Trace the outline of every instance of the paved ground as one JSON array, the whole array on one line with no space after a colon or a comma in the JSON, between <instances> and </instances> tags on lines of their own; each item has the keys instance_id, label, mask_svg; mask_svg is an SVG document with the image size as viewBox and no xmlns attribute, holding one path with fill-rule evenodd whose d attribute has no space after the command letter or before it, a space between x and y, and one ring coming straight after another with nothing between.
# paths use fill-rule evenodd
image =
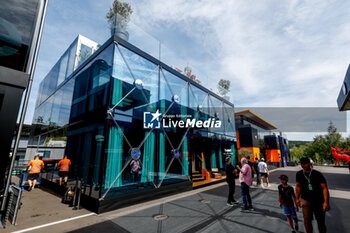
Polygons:
<instances>
[{"instance_id":1,"label":"paved ground","mask_svg":"<svg viewBox=\"0 0 350 233\"><path fill-rule=\"evenodd\" d=\"M24 198L34 198L36 192L38 196L42 194L53 200L49 202L58 209L43 206L43 214L39 216L31 216L27 219L20 217L31 210L23 208L20 213L19 225L9 227L3 232L24 229L46 223L80 215L84 217L81 218L32 230L32 232L78 232L143 232L211 232L290 232L287 222L278 205L278 197L277 188L278 176L283 173L289 175L291 185L295 183L295 172L301 168L289 167L275 170L271 175L271 182L275 183L269 188L252 188L252 195L255 211L248 213L240 213L240 206L226 207L227 187L225 183L215 185L172 196L99 215L92 214L85 210L74 212L67 207L57 203L60 198L39 190L29 193L25 193ZM315 167L323 172L331 189L331 211L327 213L327 225L330 232L350 232L350 223L348 219L350 215L350 176L347 168ZM302 214L299 210L298 215L300 222L300 228L303 233ZM239 190L236 186L236 199L240 200ZM156 216L166 218L162 220L155 220ZM46 202L42 197L42 202Z\"/></svg>"}]
</instances>

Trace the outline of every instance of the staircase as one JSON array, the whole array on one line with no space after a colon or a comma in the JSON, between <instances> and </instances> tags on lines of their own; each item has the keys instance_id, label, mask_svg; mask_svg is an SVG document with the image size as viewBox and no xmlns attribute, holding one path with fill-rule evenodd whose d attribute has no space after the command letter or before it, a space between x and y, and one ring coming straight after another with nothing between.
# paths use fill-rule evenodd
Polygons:
<instances>
[{"instance_id":1,"label":"staircase","mask_svg":"<svg viewBox=\"0 0 350 233\"><path fill-rule=\"evenodd\" d=\"M193 171L192 174L192 180L193 182L197 182L204 181L205 179L199 171Z\"/></svg>"}]
</instances>

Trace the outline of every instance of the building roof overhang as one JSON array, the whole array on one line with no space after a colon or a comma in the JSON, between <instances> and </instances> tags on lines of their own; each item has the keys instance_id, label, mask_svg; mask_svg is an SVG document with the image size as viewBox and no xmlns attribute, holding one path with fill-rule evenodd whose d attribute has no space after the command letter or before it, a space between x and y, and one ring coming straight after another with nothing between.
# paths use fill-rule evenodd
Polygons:
<instances>
[{"instance_id":1,"label":"building roof overhang","mask_svg":"<svg viewBox=\"0 0 350 233\"><path fill-rule=\"evenodd\" d=\"M263 119L263 118L253 112L249 110L245 110L245 111L236 112L235 115L236 117L240 117L249 122L265 130L276 130L277 128L276 126Z\"/></svg>"}]
</instances>

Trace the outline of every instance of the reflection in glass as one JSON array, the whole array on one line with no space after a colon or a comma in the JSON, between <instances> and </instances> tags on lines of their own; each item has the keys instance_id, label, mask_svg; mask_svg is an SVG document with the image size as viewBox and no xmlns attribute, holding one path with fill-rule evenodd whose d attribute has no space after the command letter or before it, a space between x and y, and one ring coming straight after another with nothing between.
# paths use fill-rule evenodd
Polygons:
<instances>
[{"instance_id":1,"label":"reflection in glass","mask_svg":"<svg viewBox=\"0 0 350 233\"><path fill-rule=\"evenodd\" d=\"M2 1L0 11L0 65L17 70L27 72L26 68L29 58L30 49L35 28L36 18L39 12L39 0L14 0L12 1Z\"/></svg>"}]
</instances>

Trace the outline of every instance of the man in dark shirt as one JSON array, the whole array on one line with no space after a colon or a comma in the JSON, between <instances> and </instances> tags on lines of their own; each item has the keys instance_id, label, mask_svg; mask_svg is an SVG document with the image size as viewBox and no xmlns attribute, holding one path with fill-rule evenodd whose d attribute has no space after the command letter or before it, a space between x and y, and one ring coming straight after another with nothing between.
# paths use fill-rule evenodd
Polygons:
<instances>
[{"instance_id":1,"label":"man in dark shirt","mask_svg":"<svg viewBox=\"0 0 350 233\"><path fill-rule=\"evenodd\" d=\"M247 156L248 164L251 168L251 172L252 170L251 175L253 179L254 177L254 173L256 173L256 172L253 162L250 161L250 156Z\"/></svg>"},{"instance_id":2,"label":"man in dark shirt","mask_svg":"<svg viewBox=\"0 0 350 233\"><path fill-rule=\"evenodd\" d=\"M256 156L254 163L253 161L253 165L257 178L257 184L256 184L257 186L260 185L260 175L258 166L259 162L260 162L258 158Z\"/></svg>"},{"instance_id":3,"label":"man in dark shirt","mask_svg":"<svg viewBox=\"0 0 350 233\"><path fill-rule=\"evenodd\" d=\"M325 216L325 212L330 209L329 200L329 193L326 181L323 175L318 171L312 169L310 161L308 158L302 158L300 162L303 169L296 173L296 199L297 205L302 207L304 219L304 225L307 233L312 233L313 229L312 224L313 216L314 214L318 225L319 233L326 233Z\"/></svg>"},{"instance_id":4,"label":"man in dark shirt","mask_svg":"<svg viewBox=\"0 0 350 233\"><path fill-rule=\"evenodd\" d=\"M228 184L229 190L227 205L229 206L233 206L233 204L240 204L234 199L235 185L235 168L233 167L231 158L227 158L226 161L225 172L226 170L226 180Z\"/></svg>"}]
</instances>

